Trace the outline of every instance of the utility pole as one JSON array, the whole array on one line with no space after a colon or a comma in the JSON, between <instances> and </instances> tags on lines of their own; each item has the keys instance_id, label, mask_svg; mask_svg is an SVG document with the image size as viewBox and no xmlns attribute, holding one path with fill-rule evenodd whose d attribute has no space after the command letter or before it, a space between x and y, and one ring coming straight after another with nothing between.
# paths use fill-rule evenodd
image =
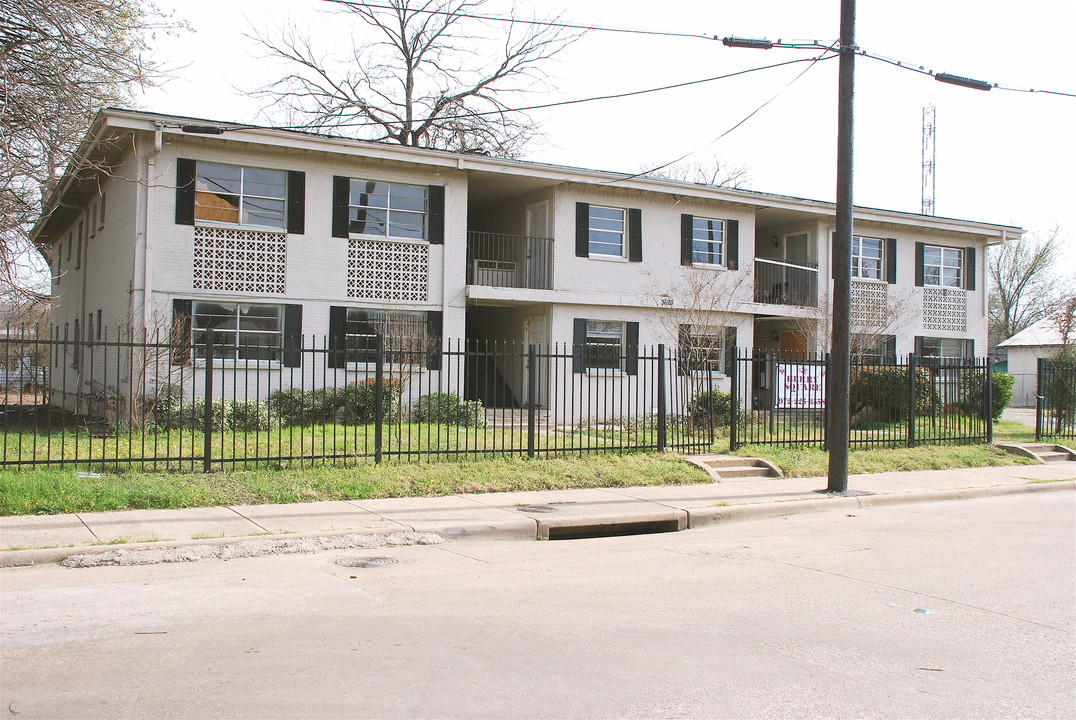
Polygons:
<instances>
[{"instance_id":1,"label":"utility pole","mask_svg":"<svg viewBox=\"0 0 1076 720\"><path fill-rule=\"evenodd\" d=\"M855 25L855 0L841 0L838 117L838 144L836 203L836 230L832 250L833 272L831 362L827 382L827 398L829 422L827 442L829 456L827 492L843 493L848 491L848 461L850 414L850 316L851 294L851 241L853 230L853 160Z\"/></svg>"}]
</instances>

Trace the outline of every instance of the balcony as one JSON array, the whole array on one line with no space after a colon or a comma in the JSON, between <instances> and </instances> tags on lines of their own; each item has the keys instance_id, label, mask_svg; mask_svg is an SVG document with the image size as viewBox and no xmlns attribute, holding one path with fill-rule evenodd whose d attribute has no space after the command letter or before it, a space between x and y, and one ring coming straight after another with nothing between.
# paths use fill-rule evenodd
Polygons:
<instances>
[{"instance_id":1,"label":"balcony","mask_svg":"<svg viewBox=\"0 0 1076 720\"><path fill-rule=\"evenodd\" d=\"M755 258L755 302L768 304L816 307L818 303L818 264L798 263Z\"/></svg>"},{"instance_id":2,"label":"balcony","mask_svg":"<svg viewBox=\"0 0 1076 720\"><path fill-rule=\"evenodd\" d=\"M467 284L494 287L540 289L553 289L553 240L549 238L521 236L469 231L468 235L467 252Z\"/></svg>"}]
</instances>

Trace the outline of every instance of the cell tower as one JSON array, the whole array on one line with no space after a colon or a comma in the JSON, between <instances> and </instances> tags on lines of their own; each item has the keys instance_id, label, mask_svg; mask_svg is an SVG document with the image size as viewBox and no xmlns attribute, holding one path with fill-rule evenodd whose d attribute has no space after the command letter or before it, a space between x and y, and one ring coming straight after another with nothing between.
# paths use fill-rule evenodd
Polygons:
<instances>
[{"instance_id":1,"label":"cell tower","mask_svg":"<svg viewBox=\"0 0 1076 720\"><path fill-rule=\"evenodd\" d=\"M923 108L922 119L922 214L931 216L935 215L935 168L936 164L935 137L936 122L935 115L935 106L929 105Z\"/></svg>"}]
</instances>

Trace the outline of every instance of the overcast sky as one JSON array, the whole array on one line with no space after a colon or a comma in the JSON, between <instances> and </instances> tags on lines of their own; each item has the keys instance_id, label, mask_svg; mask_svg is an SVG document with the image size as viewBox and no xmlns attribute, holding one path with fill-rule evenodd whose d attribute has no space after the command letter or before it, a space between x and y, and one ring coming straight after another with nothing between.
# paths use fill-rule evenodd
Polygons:
<instances>
[{"instance_id":1,"label":"overcast sky","mask_svg":"<svg viewBox=\"0 0 1076 720\"><path fill-rule=\"evenodd\" d=\"M856 60L855 204L911 212L920 212L922 111L929 103L937 107L936 215L1015 225L1039 232L1061 224L1070 247L1076 237L1076 98L996 89L986 92L945 85L930 77L862 57ZM746 164L750 174L749 189L833 201L835 185L837 61L819 63L790 85L807 65L801 64L661 93L531 112L545 136L526 159L587 168L635 172L695 152L692 158ZM1076 92L1076 58L1071 44L1076 25L1076 2L1068 0L979 1L858 2L857 43L865 51L929 69L1016 87ZM317 0L164 0L157 4L190 24L194 32L157 39L156 59L173 68L174 80L140 98L142 109L218 120L272 124L277 119L244 93L280 76L280 67L258 56L245 34L256 28L291 23L307 28L328 49L349 43L349 32L338 17L317 11L328 4ZM735 50L711 40L590 32L547 67L551 80L520 101L529 104L633 91L809 56L809 50ZM584 0L567 4L543 0L517 0L520 14L602 26L831 43L839 36L839 0L758 0L749 3L712 0ZM712 141L776 95L771 102L720 141ZM507 0L493 0L485 7L492 15L508 11Z\"/></svg>"}]
</instances>

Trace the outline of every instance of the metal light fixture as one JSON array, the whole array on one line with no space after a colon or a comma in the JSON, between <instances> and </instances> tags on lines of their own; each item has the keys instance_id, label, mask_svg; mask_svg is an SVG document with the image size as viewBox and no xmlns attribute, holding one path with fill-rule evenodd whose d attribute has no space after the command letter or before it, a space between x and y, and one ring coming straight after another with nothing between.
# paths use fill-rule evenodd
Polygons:
<instances>
[{"instance_id":1,"label":"metal light fixture","mask_svg":"<svg viewBox=\"0 0 1076 720\"><path fill-rule=\"evenodd\" d=\"M772 235L774 236L771 236L771 242L774 248L780 247L779 246L780 242L778 237L776 235Z\"/></svg>"}]
</instances>

